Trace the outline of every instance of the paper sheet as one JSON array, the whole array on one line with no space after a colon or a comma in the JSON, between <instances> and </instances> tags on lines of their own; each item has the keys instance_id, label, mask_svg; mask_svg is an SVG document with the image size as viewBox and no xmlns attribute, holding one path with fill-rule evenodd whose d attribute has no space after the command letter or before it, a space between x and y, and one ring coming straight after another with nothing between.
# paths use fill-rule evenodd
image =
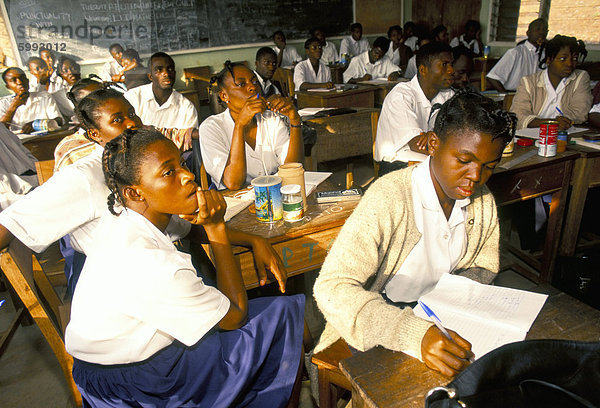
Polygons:
<instances>
[{"instance_id":1,"label":"paper sheet","mask_svg":"<svg viewBox=\"0 0 600 408\"><path fill-rule=\"evenodd\" d=\"M539 139L539 127L534 128L528 128L517 130L515 133L516 136L534 139ZM583 128L571 126L569 129L567 129L568 134L570 134L587 131L587 128Z\"/></svg>"},{"instance_id":2,"label":"paper sheet","mask_svg":"<svg viewBox=\"0 0 600 408\"><path fill-rule=\"evenodd\" d=\"M480 357L490 351L504 344L515 341L523 340L536 317L546 301L547 295L496 286L484 285L467 278L448 274L444 274L433 290L420 298L423 302L433 310L447 328L454 330L471 343L476 357ZM428 319L420 307L415 307L415 315Z\"/></svg>"},{"instance_id":3,"label":"paper sheet","mask_svg":"<svg viewBox=\"0 0 600 408\"><path fill-rule=\"evenodd\" d=\"M227 205L226 212L224 216L224 221L226 222L242 211L246 208L252 203L254 202L254 194L252 190L251 192L252 199L247 197L241 198L225 197L225 201Z\"/></svg>"},{"instance_id":4,"label":"paper sheet","mask_svg":"<svg viewBox=\"0 0 600 408\"><path fill-rule=\"evenodd\" d=\"M304 175L305 181L305 185L306 195L308 196L314 192L319 184L320 184L333 174L330 172L319 172L305 171Z\"/></svg>"},{"instance_id":5,"label":"paper sheet","mask_svg":"<svg viewBox=\"0 0 600 408\"><path fill-rule=\"evenodd\" d=\"M323 110L331 109L333 108L326 108L319 107L315 108L304 108L299 110L298 112L301 117L310 116L314 115L319 112Z\"/></svg>"},{"instance_id":6,"label":"paper sheet","mask_svg":"<svg viewBox=\"0 0 600 408\"><path fill-rule=\"evenodd\" d=\"M578 145L579 145L595 149L600 150L600 142L592 142L584 140L583 137L575 137L571 139Z\"/></svg>"}]
</instances>

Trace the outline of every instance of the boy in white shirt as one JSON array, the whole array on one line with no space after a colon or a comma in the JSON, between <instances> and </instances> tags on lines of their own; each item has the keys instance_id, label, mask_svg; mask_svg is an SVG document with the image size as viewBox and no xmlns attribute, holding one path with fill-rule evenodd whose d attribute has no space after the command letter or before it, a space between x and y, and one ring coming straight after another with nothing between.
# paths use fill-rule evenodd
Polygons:
<instances>
[{"instance_id":1,"label":"boy in white shirt","mask_svg":"<svg viewBox=\"0 0 600 408\"><path fill-rule=\"evenodd\" d=\"M277 53L277 60L278 66L283 67L292 67L302 60L302 58L297 51L295 47L286 45L286 40L285 36L282 31L277 31L273 34L272 38L276 46L271 48Z\"/></svg>"},{"instance_id":2,"label":"boy in white shirt","mask_svg":"<svg viewBox=\"0 0 600 408\"><path fill-rule=\"evenodd\" d=\"M122 57L124 50L120 44L116 43L109 46L109 51L113 59L105 63L102 70L101 78L105 81L111 81L120 82L120 74L123 70L122 61Z\"/></svg>"},{"instance_id":3,"label":"boy in white shirt","mask_svg":"<svg viewBox=\"0 0 600 408\"><path fill-rule=\"evenodd\" d=\"M350 57L357 56L369 50L369 45L368 40L362 37L363 29L361 23L353 23L350 27L351 35L343 38L340 45L340 60L342 60L342 55L346 54L350 56Z\"/></svg>"},{"instance_id":4,"label":"boy in white shirt","mask_svg":"<svg viewBox=\"0 0 600 408\"><path fill-rule=\"evenodd\" d=\"M321 61L328 65L334 63L338 60L338 54L337 49L334 43L326 41L325 34L321 28L315 28L310 31L311 37L316 37L320 42L322 49Z\"/></svg>"},{"instance_id":5,"label":"boy in white shirt","mask_svg":"<svg viewBox=\"0 0 600 408\"><path fill-rule=\"evenodd\" d=\"M472 53L476 56L480 56L483 49L483 44L480 37L481 33L480 22L473 20L468 20L465 25L465 32L458 37L454 37L450 43L450 47L455 47L461 44L470 49Z\"/></svg>"},{"instance_id":6,"label":"boy in white shirt","mask_svg":"<svg viewBox=\"0 0 600 408\"><path fill-rule=\"evenodd\" d=\"M371 50L367 51L352 59L347 69L343 74L344 83L355 83L361 81L369 80L373 78L385 78L389 80L397 80L400 76L400 67L394 65L390 59L384 54L389 46L389 40L384 37L378 37L375 41Z\"/></svg>"}]
</instances>

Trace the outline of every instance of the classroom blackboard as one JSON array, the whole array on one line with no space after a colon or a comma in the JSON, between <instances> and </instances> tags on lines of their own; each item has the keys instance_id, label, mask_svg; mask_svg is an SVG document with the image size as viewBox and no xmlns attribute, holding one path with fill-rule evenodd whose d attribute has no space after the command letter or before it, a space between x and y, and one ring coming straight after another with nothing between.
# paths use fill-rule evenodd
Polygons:
<instances>
[{"instance_id":1,"label":"classroom blackboard","mask_svg":"<svg viewBox=\"0 0 600 408\"><path fill-rule=\"evenodd\" d=\"M24 63L30 56L37 55L40 48L50 48L60 54L68 54L83 60L88 60L107 57L109 44L120 43L126 48L134 48L141 54L148 54L158 51L174 51L263 42L269 39L273 31L281 29L289 39L304 39L308 37L308 30L314 26L322 26L329 36L345 34L353 18L352 0L116 0L3 0L21 59Z\"/></svg>"}]
</instances>

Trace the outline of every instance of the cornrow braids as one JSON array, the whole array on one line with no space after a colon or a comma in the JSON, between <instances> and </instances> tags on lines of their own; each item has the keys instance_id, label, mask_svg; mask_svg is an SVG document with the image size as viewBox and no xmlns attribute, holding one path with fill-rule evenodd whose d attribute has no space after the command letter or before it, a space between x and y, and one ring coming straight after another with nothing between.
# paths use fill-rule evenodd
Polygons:
<instances>
[{"instance_id":1,"label":"cornrow braids","mask_svg":"<svg viewBox=\"0 0 600 408\"><path fill-rule=\"evenodd\" d=\"M234 68L240 66L246 67L246 65L242 63L232 63L230 60L226 60L224 64L224 68L219 72L215 75L211 77L209 85L209 92L211 95L216 91L218 101L221 105L225 106L223 102L218 95L223 87L226 76L230 74L233 82L235 85L239 85L235 81Z\"/></svg>"},{"instance_id":2,"label":"cornrow braids","mask_svg":"<svg viewBox=\"0 0 600 408\"><path fill-rule=\"evenodd\" d=\"M538 58L539 60L539 65L540 69L545 69L550 61L554 59L562 47L569 47L570 52L573 54L577 53L580 59L579 64L583 63L588 53L585 44L582 40L579 40L575 37L566 36L558 34L552 40L546 41L540 46Z\"/></svg>"},{"instance_id":3,"label":"cornrow braids","mask_svg":"<svg viewBox=\"0 0 600 408\"><path fill-rule=\"evenodd\" d=\"M490 134L492 139L501 138L506 145L514 136L517 121L516 114L502 110L496 102L473 91L466 89L458 92L442 105L435 121L434 130L437 135L441 140L445 140L447 136L451 132L455 134L459 131L470 130Z\"/></svg>"},{"instance_id":4,"label":"cornrow braids","mask_svg":"<svg viewBox=\"0 0 600 408\"><path fill-rule=\"evenodd\" d=\"M140 179L140 169L148 146L153 143L160 140L166 140L162 134L155 129L151 128L142 128L140 129L127 129L123 133L107 143L104 149L102 160L102 164L105 182L110 191L107 201L108 208L111 213L118 216L120 213L115 212L115 205L117 204L126 209L126 201L122 194L122 189L127 186L138 184Z\"/></svg>"},{"instance_id":5,"label":"cornrow braids","mask_svg":"<svg viewBox=\"0 0 600 408\"><path fill-rule=\"evenodd\" d=\"M91 85L99 85L101 90L104 86L101 81L97 81L90 77L88 78L83 78L75 82L74 84L67 93L67 98L72 102L75 107L82 99L90 93L83 95L82 91L86 88Z\"/></svg>"},{"instance_id":6,"label":"cornrow braids","mask_svg":"<svg viewBox=\"0 0 600 408\"><path fill-rule=\"evenodd\" d=\"M120 99L125 100L123 94L113 89L101 89L91 93L82 99L75 107L75 111L80 123L81 127L86 131L85 135L89 140L88 130L97 128L97 119L99 116L99 107L110 99Z\"/></svg>"}]
</instances>

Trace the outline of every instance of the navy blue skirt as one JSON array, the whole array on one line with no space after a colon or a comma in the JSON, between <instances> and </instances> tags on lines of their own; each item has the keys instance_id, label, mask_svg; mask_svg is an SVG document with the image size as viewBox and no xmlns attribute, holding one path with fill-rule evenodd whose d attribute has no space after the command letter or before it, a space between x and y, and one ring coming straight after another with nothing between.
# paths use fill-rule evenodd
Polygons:
<instances>
[{"instance_id":1,"label":"navy blue skirt","mask_svg":"<svg viewBox=\"0 0 600 408\"><path fill-rule=\"evenodd\" d=\"M198 343L191 347L175 342L143 362L114 366L106 366L88 363L74 359L73 377L88 406L99 407L280 407L286 404L291 394L301 359L301 352L304 324L304 295L294 295L253 299L249 301L248 322L239 329L231 331L213 331L203 337Z\"/></svg>"}]
</instances>

